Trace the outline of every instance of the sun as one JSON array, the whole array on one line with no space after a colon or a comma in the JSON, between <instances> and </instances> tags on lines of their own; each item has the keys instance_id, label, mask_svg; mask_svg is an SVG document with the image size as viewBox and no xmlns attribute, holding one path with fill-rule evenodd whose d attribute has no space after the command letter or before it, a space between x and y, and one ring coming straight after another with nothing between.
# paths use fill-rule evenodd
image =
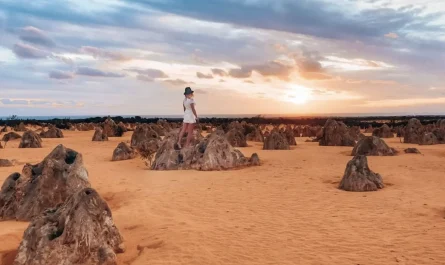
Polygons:
<instances>
[{"instance_id":1,"label":"sun","mask_svg":"<svg viewBox=\"0 0 445 265\"><path fill-rule=\"evenodd\" d=\"M311 90L305 87L297 85L292 85L289 92L287 94L287 98L286 100L295 104L301 105L307 103L309 99L310 101L311 95Z\"/></svg>"}]
</instances>

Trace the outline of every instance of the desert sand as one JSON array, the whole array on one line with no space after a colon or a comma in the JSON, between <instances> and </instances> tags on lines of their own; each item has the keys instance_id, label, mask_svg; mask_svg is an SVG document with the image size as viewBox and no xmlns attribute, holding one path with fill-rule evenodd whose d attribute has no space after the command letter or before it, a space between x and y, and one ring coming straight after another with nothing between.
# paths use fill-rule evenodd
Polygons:
<instances>
[{"instance_id":1,"label":"desert sand","mask_svg":"<svg viewBox=\"0 0 445 265\"><path fill-rule=\"evenodd\" d=\"M359 193L337 190L353 147L326 147L304 142L308 138L297 138L298 145L282 151L262 151L262 143L248 142L249 147L239 148L247 157L256 151L262 160L262 166L230 171L209 172L189 171L150 171L141 159L113 162L111 158L114 148L122 141L130 141L131 131L120 138L109 138L109 142L91 142L93 131L85 132L64 131L65 139L43 139L43 149L17 149L20 140L9 141L5 150L0 148L0 158L15 159L22 163L38 163L57 145L61 143L83 154L85 165L89 172L91 184L109 204L116 224L125 240L126 252L118 255L118 262L123 265L192 264L355 264L445 264L445 208L445 145L423 146L400 143L398 138L385 139L388 145L400 151L399 155L391 157L368 157L370 169L382 175L386 187L376 192ZM28 222L0 221L0 265L11 265ZM19 164L13 167L0 168L0 183L13 172L20 172L24 164ZM422 155L402 153L406 147L418 147Z\"/></svg>"}]
</instances>

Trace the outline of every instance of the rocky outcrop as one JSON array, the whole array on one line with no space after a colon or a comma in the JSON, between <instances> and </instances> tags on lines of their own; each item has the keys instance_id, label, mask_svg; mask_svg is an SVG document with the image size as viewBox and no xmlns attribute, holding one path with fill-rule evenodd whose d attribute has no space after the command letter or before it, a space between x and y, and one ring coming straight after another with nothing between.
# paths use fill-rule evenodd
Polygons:
<instances>
[{"instance_id":1,"label":"rocky outcrop","mask_svg":"<svg viewBox=\"0 0 445 265\"><path fill-rule=\"evenodd\" d=\"M334 120L328 119L323 129L323 134L319 142L319 146L355 146L355 140L350 134L348 127L342 122L338 122Z\"/></svg>"},{"instance_id":2,"label":"rocky outcrop","mask_svg":"<svg viewBox=\"0 0 445 265\"><path fill-rule=\"evenodd\" d=\"M404 143L409 143L418 144L422 142L422 139L425 132L425 129L418 119L414 118L413 118L408 121L408 123L405 128L404 133Z\"/></svg>"},{"instance_id":3,"label":"rocky outcrop","mask_svg":"<svg viewBox=\"0 0 445 265\"><path fill-rule=\"evenodd\" d=\"M121 137L124 133L123 128L119 127L114 121L114 120L109 117L104 121L103 126L103 131L106 136L107 134L107 137Z\"/></svg>"},{"instance_id":4,"label":"rocky outcrop","mask_svg":"<svg viewBox=\"0 0 445 265\"><path fill-rule=\"evenodd\" d=\"M137 155L136 151L130 146L123 142L121 142L121 144L120 142L114 151L113 150L112 161L117 161L134 159Z\"/></svg>"},{"instance_id":5,"label":"rocky outcrop","mask_svg":"<svg viewBox=\"0 0 445 265\"><path fill-rule=\"evenodd\" d=\"M13 265L39 265L48 264L70 265L93 264L113 265L117 264L116 257L116 253L122 253L125 249L123 243L123 239L113 221L111 211L108 205L94 189L88 188L84 188L74 193L62 204L54 208L49 209L32 220L25 232Z\"/></svg>"},{"instance_id":6,"label":"rocky outcrop","mask_svg":"<svg viewBox=\"0 0 445 265\"><path fill-rule=\"evenodd\" d=\"M296 142L293 128L289 125L288 125L282 134L286 139L289 145L294 146L298 145L297 144L297 142Z\"/></svg>"},{"instance_id":7,"label":"rocky outcrop","mask_svg":"<svg viewBox=\"0 0 445 265\"><path fill-rule=\"evenodd\" d=\"M15 165L17 161L16 160L0 159L0 167L10 167Z\"/></svg>"},{"instance_id":8,"label":"rocky outcrop","mask_svg":"<svg viewBox=\"0 0 445 265\"><path fill-rule=\"evenodd\" d=\"M431 132L426 132L425 134L424 132L422 136L421 136L419 144L422 145L434 145L439 144L439 142L435 134Z\"/></svg>"},{"instance_id":9,"label":"rocky outcrop","mask_svg":"<svg viewBox=\"0 0 445 265\"><path fill-rule=\"evenodd\" d=\"M108 141L108 138L107 133L106 135L101 127L96 127L95 132L93 136L92 141Z\"/></svg>"},{"instance_id":10,"label":"rocky outcrop","mask_svg":"<svg viewBox=\"0 0 445 265\"><path fill-rule=\"evenodd\" d=\"M374 129L373 133L373 137L374 136L381 138L393 138L394 136L394 135L391 129L387 124L383 124L380 128Z\"/></svg>"},{"instance_id":11,"label":"rocky outcrop","mask_svg":"<svg viewBox=\"0 0 445 265\"><path fill-rule=\"evenodd\" d=\"M279 133L280 132L272 131L269 136L266 137L264 141L263 150L290 150L290 147L286 137Z\"/></svg>"},{"instance_id":12,"label":"rocky outcrop","mask_svg":"<svg viewBox=\"0 0 445 265\"><path fill-rule=\"evenodd\" d=\"M264 137L262 132L260 128L259 127L255 127L255 129L246 136L246 140L248 141L259 142L264 142Z\"/></svg>"},{"instance_id":13,"label":"rocky outcrop","mask_svg":"<svg viewBox=\"0 0 445 265\"><path fill-rule=\"evenodd\" d=\"M195 145L183 148L180 150L175 149L175 145L177 141L178 136L176 132L172 132L163 140L152 164L152 170L166 170L193 169L206 171L217 170L226 170L241 167L259 164L257 156L252 156L252 160L247 158L238 150L234 149L225 136L223 131L218 131L202 139Z\"/></svg>"},{"instance_id":14,"label":"rocky outcrop","mask_svg":"<svg viewBox=\"0 0 445 265\"><path fill-rule=\"evenodd\" d=\"M243 131L235 128L231 129L227 132L226 137L229 143L234 147L247 147L246 137L244 135Z\"/></svg>"},{"instance_id":15,"label":"rocky outcrop","mask_svg":"<svg viewBox=\"0 0 445 265\"><path fill-rule=\"evenodd\" d=\"M42 141L39 135L33 131L29 130L22 135L21 141L19 145L19 148L41 148L42 146Z\"/></svg>"},{"instance_id":16,"label":"rocky outcrop","mask_svg":"<svg viewBox=\"0 0 445 265\"><path fill-rule=\"evenodd\" d=\"M62 145L58 145L41 163L34 165L26 164L22 170L22 174L16 173L12 175L6 180L0 193L0 209L16 209L13 213L8 210L8 215L0 215L0 219L14 219L28 221L41 213L45 210L56 206L62 203L71 195L79 190L89 186L88 177L88 173L83 164L82 155L71 149L66 148Z\"/></svg>"},{"instance_id":17,"label":"rocky outcrop","mask_svg":"<svg viewBox=\"0 0 445 265\"><path fill-rule=\"evenodd\" d=\"M24 123L23 122L19 122L21 123L19 124L15 126L14 126L13 130L17 132L23 132L27 131L27 129Z\"/></svg>"},{"instance_id":18,"label":"rocky outcrop","mask_svg":"<svg viewBox=\"0 0 445 265\"><path fill-rule=\"evenodd\" d=\"M49 131L43 131L40 133L40 137L43 138L64 138L63 132L59 129L54 126L49 126L51 127L47 130Z\"/></svg>"},{"instance_id":19,"label":"rocky outcrop","mask_svg":"<svg viewBox=\"0 0 445 265\"><path fill-rule=\"evenodd\" d=\"M372 191L376 191L383 188L384 186L382 178L379 174L374 172L369 168L367 158L366 156L358 155L360 156L355 156L352 160L348 162L344 175L339 185L339 189L347 191L361 192Z\"/></svg>"},{"instance_id":20,"label":"rocky outcrop","mask_svg":"<svg viewBox=\"0 0 445 265\"><path fill-rule=\"evenodd\" d=\"M6 134L2 137L2 141L7 142L13 140L22 138L22 136L21 136L15 132L10 132Z\"/></svg>"},{"instance_id":21,"label":"rocky outcrop","mask_svg":"<svg viewBox=\"0 0 445 265\"><path fill-rule=\"evenodd\" d=\"M406 153L421 154L421 153L417 148L408 148L403 151Z\"/></svg>"},{"instance_id":22,"label":"rocky outcrop","mask_svg":"<svg viewBox=\"0 0 445 265\"><path fill-rule=\"evenodd\" d=\"M136 147L141 143L142 143L151 139L160 139L160 136L147 124L141 124L136 127L131 138L131 145L132 147Z\"/></svg>"},{"instance_id":23,"label":"rocky outcrop","mask_svg":"<svg viewBox=\"0 0 445 265\"><path fill-rule=\"evenodd\" d=\"M365 136L365 137L358 141L353 150L351 155L354 156L360 155L371 156L392 156L397 154L397 152L394 148L390 148L384 141L384 140L378 137L374 136Z\"/></svg>"}]
</instances>

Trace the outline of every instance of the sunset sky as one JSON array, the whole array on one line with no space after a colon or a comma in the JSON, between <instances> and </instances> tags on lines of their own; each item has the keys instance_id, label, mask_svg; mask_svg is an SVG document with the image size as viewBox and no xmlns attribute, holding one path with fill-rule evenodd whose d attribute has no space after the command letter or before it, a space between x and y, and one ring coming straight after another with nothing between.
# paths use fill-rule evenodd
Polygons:
<instances>
[{"instance_id":1,"label":"sunset sky","mask_svg":"<svg viewBox=\"0 0 445 265\"><path fill-rule=\"evenodd\" d=\"M419 114L426 113L445 114L445 0L300 0L64 0L0 0L0 115L145 115L180 114L184 88L188 85L194 89L198 112L204 114L294 114L331 113L398 113Z\"/></svg>"}]
</instances>

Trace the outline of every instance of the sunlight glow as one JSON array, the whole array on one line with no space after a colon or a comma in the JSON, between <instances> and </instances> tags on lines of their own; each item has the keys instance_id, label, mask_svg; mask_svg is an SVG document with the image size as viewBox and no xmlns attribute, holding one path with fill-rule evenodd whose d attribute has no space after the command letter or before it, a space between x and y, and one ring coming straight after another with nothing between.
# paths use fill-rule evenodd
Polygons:
<instances>
[{"instance_id":1,"label":"sunlight glow","mask_svg":"<svg viewBox=\"0 0 445 265\"><path fill-rule=\"evenodd\" d=\"M286 97L287 95L286 101L288 101L299 105L307 103L308 99L309 101L311 97L311 93L310 89L307 88L299 85L293 85L292 84L291 89L287 94Z\"/></svg>"}]
</instances>

